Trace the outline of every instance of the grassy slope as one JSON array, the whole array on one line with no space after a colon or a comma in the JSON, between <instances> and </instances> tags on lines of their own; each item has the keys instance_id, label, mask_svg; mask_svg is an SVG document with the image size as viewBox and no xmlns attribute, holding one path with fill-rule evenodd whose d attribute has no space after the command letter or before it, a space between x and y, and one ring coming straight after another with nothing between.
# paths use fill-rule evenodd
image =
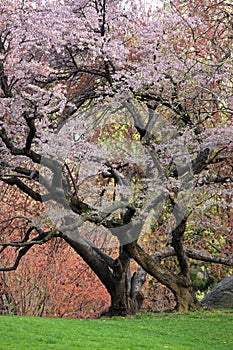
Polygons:
<instances>
[{"instance_id":1,"label":"grassy slope","mask_svg":"<svg viewBox=\"0 0 233 350\"><path fill-rule=\"evenodd\" d=\"M156 350L167 349L180 350L184 349L207 350L212 350L233 349L233 310L226 312L221 311L179 314L138 315L134 317L93 320L60 319L0 316L0 349L3 350L47 350L54 349L59 350L82 349L88 349L121 350L125 349L136 350L146 349Z\"/></svg>"}]
</instances>

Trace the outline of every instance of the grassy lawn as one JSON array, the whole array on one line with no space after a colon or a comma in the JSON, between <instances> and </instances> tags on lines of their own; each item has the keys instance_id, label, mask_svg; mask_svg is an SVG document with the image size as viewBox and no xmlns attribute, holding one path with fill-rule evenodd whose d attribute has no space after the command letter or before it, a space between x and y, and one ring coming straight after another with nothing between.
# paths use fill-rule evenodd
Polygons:
<instances>
[{"instance_id":1,"label":"grassy lawn","mask_svg":"<svg viewBox=\"0 0 233 350\"><path fill-rule=\"evenodd\" d=\"M60 350L78 349L129 350L135 350L146 349L154 350L167 349L180 350L184 349L207 350L212 350L233 349L233 310L221 311L175 314L137 315L133 317L92 320L64 319L38 318L30 317L0 316L0 349L3 350L46 350L53 349Z\"/></svg>"}]
</instances>

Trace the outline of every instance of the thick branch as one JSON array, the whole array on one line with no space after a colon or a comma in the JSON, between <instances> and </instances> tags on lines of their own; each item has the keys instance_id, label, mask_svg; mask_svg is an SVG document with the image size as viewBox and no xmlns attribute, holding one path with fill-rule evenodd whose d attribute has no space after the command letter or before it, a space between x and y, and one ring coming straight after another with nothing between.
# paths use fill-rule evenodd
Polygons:
<instances>
[{"instance_id":1,"label":"thick branch","mask_svg":"<svg viewBox=\"0 0 233 350\"><path fill-rule=\"evenodd\" d=\"M29 196L33 199L37 201L42 202L42 196L38 193L33 190L29 187L17 177L15 176L10 177L12 178L1 178L2 181L9 185L15 185L23 192Z\"/></svg>"},{"instance_id":2,"label":"thick branch","mask_svg":"<svg viewBox=\"0 0 233 350\"><path fill-rule=\"evenodd\" d=\"M5 145L10 151L12 155L17 156L24 156L32 160L34 163L39 164L43 164L43 166L47 167L55 173L60 170L61 166L57 160L56 159L52 159L44 156L42 157L41 155L30 149L24 148L19 148L14 146L14 145L8 136L6 131L3 127L0 131L0 137ZM29 139L25 142L28 143L28 147L31 141L32 133Z\"/></svg>"},{"instance_id":3,"label":"thick branch","mask_svg":"<svg viewBox=\"0 0 233 350\"><path fill-rule=\"evenodd\" d=\"M84 238L83 239L84 241L91 246L100 257L106 262L109 267L113 269L114 265L114 259L109 256L110 255L105 254L102 250L97 247L91 242L88 240Z\"/></svg>"},{"instance_id":4,"label":"thick branch","mask_svg":"<svg viewBox=\"0 0 233 350\"><path fill-rule=\"evenodd\" d=\"M124 246L124 249L129 253L130 257L134 259L144 270L152 276L153 276L160 282L166 286L173 291L177 291L177 286L178 278L170 271L164 266L162 265L145 252L136 242L134 242Z\"/></svg>"},{"instance_id":5,"label":"thick branch","mask_svg":"<svg viewBox=\"0 0 233 350\"><path fill-rule=\"evenodd\" d=\"M36 134L36 131L34 119L29 117L27 113L28 112L24 112L23 115L24 119L25 119L27 124L29 128L29 132L27 136L26 145L26 149L29 151L31 148L32 142Z\"/></svg>"},{"instance_id":6,"label":"thick branch","mask_svg":"<svg viewBox=\"0 0 233 350\"><path fill-rule=\"evenodd\" d=\"M225 265L228 266L233 266L233 256L230 258L228 258L203 252L188 248L184 248L184 250L187 256L192 259L208 262ZM159 251L154 253L152 256L155 260L159 260L169 258L167 257L175 256L176 254L175 249L171 247L167 247Z\"/></svg>"},{"instance_id":7,"label":"thick branch","mask_svg":"<svg viewBox=\"0 0 233 350\"><path fill-rule=\"evenodd\" d=\"M178 224L172 232L172 245L176 253L176 254L179 264L181 270L181 274L189 278L189 264L183 245L183 237L186 227L186 218L185 218Z\"/></svg>"},{"instance_id":8,"label":"thick branch","mask_svg":"<svg viewBox=\"0 0 233 350\"><path fill-rule=\"evenodd\" d=\"M225 265L228 266L233 266L233 255L229 258L222 257L220 256L214 255L207 253L201 252L191 249L185 249L185 251L188 257L194 259L202 261L208 262Z\"/></svg>"},{"instance_id":9,"label":"thick branch","mask_svg":"<svg viewBox=\"0 0 233 350\"><path fill-rule=\"evenodd\" d=\"M135 127L140 135L141 139L142 138L144 137L146 133L146 129L145 127L140 113L136 107L132 102L125 102L123 105L130 113L134 120L134 123Z\"/></svg>"},{"instance_id":10,"label":"thick branch","mask_svg":"<svg viewBox=\"0 0 233 350\"><path fill-rule=\"evenodd\" d=\"M192 161L192 169L194 174L198 174L207 166L207 162L210 152L211 151L207 148L205 149L199 153L195 160Z\"/></svg>"},{"instance_id":11,"label":"thick branch","mask_svg":"<svg viewBox=\"0 0 233 350\"><path fill-rule=\"evenodd\" d=\"M206 262L214 263L229 266L233 266L233 256L230 258L223 257L203 252L198 251L193 249L186 248L184 250L188 258L189 258ZM135 273L132 279L132 286L134 286L133 290L140 290L141 287L144 283L146 279L147 272L140 266L136 272ZM167 247L163 249L154 253L151 257L155 260L159 262L160 262L160 260L168 258L176 255L175 249L171 247Z\"/></svg>"},{"instance_id":12,"label":"thick branch","mask_svg":"<svg viewBox=\"0 0 233 350\"><path fill-rule=\"evenodd\" d=\"M19 148L14 146L14 145L7 135L5 128L2 128L0 132L0 137L4 143L7 148L8 149L9 149L12 155L19 156L25 156L29 158L35 163L40 164L41 160L41 155L40 155L33 151L26 148Z\"/></svg>"},{"instance_id":13,"label":"thick branch","mask_svg":"<svg viewBox=\"0 0 233 350\"><path fill-rule=\"evenodd\" d=\"M77 234L72 238L69 232L62 234L62 238L77 252L96 274L107 289L111 296L114 292L113 277L108 264L104 258L100 255L98 253L89 243Z\"/></svg>"}]
</instances>

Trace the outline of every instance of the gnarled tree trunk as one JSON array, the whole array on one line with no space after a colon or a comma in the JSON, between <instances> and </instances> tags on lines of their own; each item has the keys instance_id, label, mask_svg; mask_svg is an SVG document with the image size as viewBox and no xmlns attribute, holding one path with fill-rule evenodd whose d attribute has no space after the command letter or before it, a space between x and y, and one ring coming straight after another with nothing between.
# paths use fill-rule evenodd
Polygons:
<instances>
[{"instance_id":1,"label":"gnarled tree trunk","mask_svg":"<svg viewBox=\"0 0 233 350\"><path fill-rule=\"evenodd\" d=\"M175 297L176 303L176 311L183 311L196 310L202 307L199 301L198 301L192 288L191 282L189 278L185 276L181 275L175 275L169 270L154 259L149 255L135 242L125 245L124 249L129 253L130 257L134 259L145 271L155 278L164 285L171 290Z\"/></svg>"},{"instance_id":2,"label":"gnarled tree trunk","mask_svg":"<svg viewBox=\"0 0 233 350\"><path fill-rule=\"evenodd\" d=\"M142 286L145 281L145 278L141 279L135 273L131 279L130 268L130 260L129 256L126 252L122 251L118 258L114 261L113 268L113 286L114 284L113 292L111 295L111 305L107 313L110 316L124 316L128 314L134 314L139 311L142 305L143 301L143 295L141 291Z\"/></svg>"},{"instance_id":3,"label":"gnarled tree trunk","mask_svg":"<svg viewBox=\"0 0 233 350\"><path fill-rule=\"evenodd\" d=\"M193 311L197 310L201 308L201 305L196 296L194 292L191 284L188 280L183 283L184 282L181 277L180 279L179 276L177 282L177 287L173 291L175 297L176 303L176 305L175 310L181 312Z\"/></svg>"},{"instance_id":4,"label":"gnarled tree trunk","mask_svg":"<svg viewBox=\"0 0 233 350\"><path fill-rule=\"evenodd\" d=\"M174 293L177 302L176 307L177 311L183 311L196 310L201 308L201 304L197 299L194 290L193 291L190 275L190 270L189 261L186 255L183 244L183 237L186 227L187 218L183 218L172 231L172 245L175 251L179 263L180 271L180 275L176 276L177 280L177 287ZM177 219L179 219L179 211L177 211Z\"/></svg>"},{"instance_id":5,"label":"gnarled tree trunk","mask_svg":"<svg viewBox=\"0 0 233 350\"><path fill-rule=\"evenodd\" d=\"M106 288L111 297L111 304L108 310L101 315L106 316L124 316L130 314L134 314L140 310L143 302L143 295L141 291L143 285L145 281L145 274L135 273L131 278L130 269L130 258L127 252L121 250L118 258L114 260L95 247L90 244L84 239L80 237L71 238L71 236L62 234L62 236L65 240L83 259L95 273Z\"/></svg>"}]
</instances>

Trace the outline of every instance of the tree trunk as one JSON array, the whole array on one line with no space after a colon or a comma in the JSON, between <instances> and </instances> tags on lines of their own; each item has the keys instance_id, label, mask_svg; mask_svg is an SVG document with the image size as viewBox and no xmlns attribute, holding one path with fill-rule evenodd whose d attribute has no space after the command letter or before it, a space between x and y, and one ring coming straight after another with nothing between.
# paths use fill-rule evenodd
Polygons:
<instances>
[{"instance_id":1,"label":"tree trunk","mask_svg":"<svg viewBox=\"0 0 233 350\"><path fill-rule=\"evenodd\" d=\"M195 311L201 309L201 305L196 296L192 288L191 282L187 280L184 284L183 278L178 276L177 287L173 292L175 297L176 303L176 305L175 310L179 312Z\"/></svg>"},{"instance_id":2,"label":"tree trunk","mask_svg":"<svg viewBox=\"0 0 233 350\"><path fill-rule=\"evenodd\" d=\"M164 285L171 290L175 297L176 302L176 306L175 310L179 311L183 311L196 310L201 308L201 304L197 299L193 290L190 279L185 276L181 275L176 275L149 255L134 241L123 248L129 253L130 257L134 259L145 271L155 278Z\"/></svg>"},{"instance_id":3,"label":"tree trunk","mask_svg":"<svg viewBox=\"0 0 233 350\"><path fill-rule=\"evenodd\" d=\"M183 311L196 310L201 308L201 304L197 299L195 293L192 288L192 285L190 275L190 268L189 261L184 248L183 243L183 238L186 228L187 219L185 216L177 225L172 231L172 245L175 251L177 259L179 263L180 271L179 275L177 277L177 287L174 293L177 302L176 307L176 311ZM177 220L180 216L180 208L176 208Z\"/></svg>"},{"instance_id":4,"label":"tree trunk","mask_svg":"<svg viewBox=\"0 0 233 350\"><path fill-rule=\"evenodd\" d=\"M130 270L130 258L128 254L121 249L121 251L118 258L114 260L92 245L87 241L77 235L75 238L68 235L63 234L62 237L83 259L95 273L106 288L111 297L111 304L108 310L103 313L102 316L124 316L130 314L134 314L139 311L143 301L143 296L141 289L145 281L145 276L138 273L135 273L131 279Z\"/></svg>"},{"instance_id":5,"label":"tree trunk","mask_svg":"<svg viewBox=\"0 0 233 350\"><path fill-rule=\"evenodd\" d=\"M104 260L102 255L101 257L90 243L81 237L78 236L74 238L69 235L62 234L62 237L75 251L87 264L94 272L105 286L108 292L112 295L113 289L113 278L109 266L111 262L109 258L109 262Z\"/></svg>"},{"instance_id":6,"label":"tree trunk","mask_svg":"<svg viewBox=\"0 0 233 350\"><path fill-rule=\"evenodd\" d=\"M130 260L129 256L126 252L122 251L119 256L114 262L113 269L113 283L114 287L113 289L113 293L111 293L111 305L109 310L104 314L110 316L125 316L130 314L134 314L139 311L142 305L143 301L143 295L141 291L141 288L145 280L140 280L140 278L136 278L136 274L135 273L131 279L130 268Z\"/></svg>"}]
</instances>

